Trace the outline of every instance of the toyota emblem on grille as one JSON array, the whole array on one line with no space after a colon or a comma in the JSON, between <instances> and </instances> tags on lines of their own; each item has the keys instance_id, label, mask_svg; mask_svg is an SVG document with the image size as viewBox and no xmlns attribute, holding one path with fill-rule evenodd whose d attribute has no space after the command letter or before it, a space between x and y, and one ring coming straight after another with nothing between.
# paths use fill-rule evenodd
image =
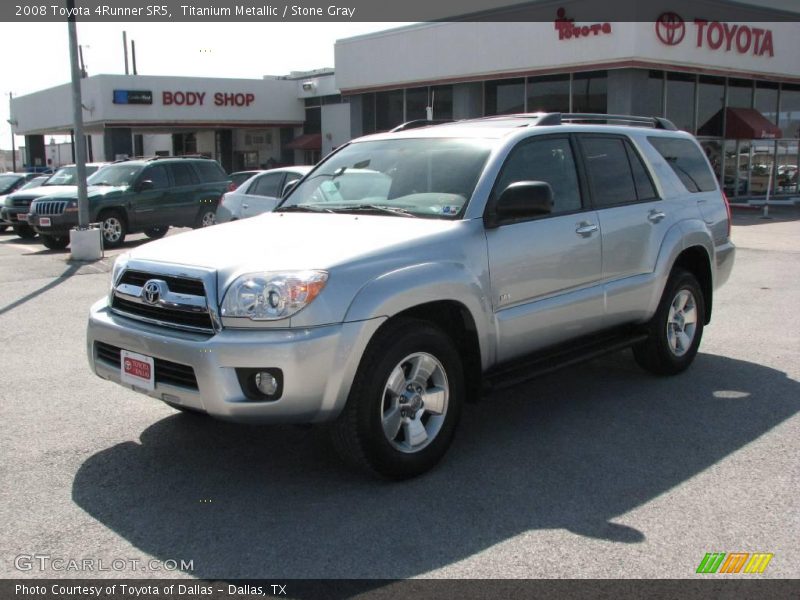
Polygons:
<instances>
[{"instance_id":1,"label":"toyota emblem on grille","mask_svg":"<svg viewBox=\"0 0 800 600\"><path fill-rule=\"evenodd\" d=\"M167 291L165 282L160 280L148 280L142 288L141 297L145 303L153 305L157 303L165 293Z\"/></svg>"}]
</instances>

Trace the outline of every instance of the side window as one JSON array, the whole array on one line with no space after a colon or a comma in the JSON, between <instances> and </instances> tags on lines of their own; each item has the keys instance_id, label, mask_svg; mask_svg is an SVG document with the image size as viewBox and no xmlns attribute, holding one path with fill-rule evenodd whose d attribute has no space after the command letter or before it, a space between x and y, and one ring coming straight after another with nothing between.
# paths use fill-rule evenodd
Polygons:
<instances>
[{"instance_id":1,"label":"side window","mask_svg":"<svg viewBox=\"0 0 800 600\"><path fill-rule=\"evenodd\" d=\"M645 168L641 158L628 141L625 143L633 175L637 196L639 201L653 200L658 198L657 194L652 181Z\"/></svg>"},{"instance_id":2,"label":"side window","mask_svg":"<svg viewBox=\"0 0 800 600\"><path fill-rule=\"evenodd\" d=\"M190 185L198 183L194 172L189 164L174 163L169 166L171 170L176 186L181 186Z\"/></svg>"},{"instance_id":3,"label":"side window","mask_svg":"<svg viewBox=\"0 0 800 600\"><path fill-rule=\"evenodd\" d=\"M621 138L598 137L588 136L581 138L581 145L583 150L589 183L595 205L599 208L633 202L637 202L637 194L625 144Z\"/></svg>"},{"instance_id":4,"label":"side window","mask_svg":"<svg viewBox=\"0 0 800 600\"><path fill-rule=\"evenodd\" d=\"M699 147L689 139L662 137L647 137L651 145L660 153L690 193L713 191L717 189L716 179Z\"/></svg>"},{"instance_id":5,"label":"side window","mask_svg":"<svg viewBox=\"0 0 800 600\"><path fill-rule=\"evenodd\" d=\"M253 195L275 197L279 197L279 187L284 174L282 173L272 173L270 174L266 174L260 177L250 185L247 193Z\"/></svg>"},{"instance_id":6,"label":"side window","mask_svg":"<svg viewBox=\"0 0 800 600\"><path fill-rule=\"evenodd\" d=\"M156 166L151 166L145 169L140 180L152 180L154 189L161 189L169 187L170 183L168 174L165 167L162 165L154 165Z\"/></svg>"},{"instance_id":7,"label":"side window","mask_svg":"<svg viewBox=\"0 0 800 600\"><path fill-rule=\"evenodd\" d=\"M522 181L544 181L552 187L554 201L553 214L581 210L582 204L575 163L570 143L567 138L535 138L522 142L512 150L504 165L495 185L495 193L499 194L510 184Z\"/></svg>"}]
</instances>

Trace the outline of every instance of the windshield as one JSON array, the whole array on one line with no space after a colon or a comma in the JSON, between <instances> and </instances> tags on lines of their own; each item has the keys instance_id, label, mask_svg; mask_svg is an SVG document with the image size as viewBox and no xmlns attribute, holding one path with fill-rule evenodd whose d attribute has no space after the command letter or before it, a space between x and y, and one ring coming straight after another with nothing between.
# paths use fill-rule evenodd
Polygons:
<instances>
[{"instance_id":1,"label":"windshield","mask_svg":"<svg viewBox=\"0 0 800 600\"><path fill-rule=\"evenodd\" d=\"M492 141L468 139L437 139L425 138L359 142L349 145L326 161L295 189L277 211L371 212L377 214L453 219L459 217L471 196L491 149Z\"/></svg>"},{"instance_id":2,"label":"windshield","mask_svg":"<svg viewBox=\"0 0 800 600\"><path fill-rule=\"evenodd\" d=\"M77 167L73 165L71 166L63 167L58 169L43 185L48 186L77 185ZM97 165L86 165L86 171L87 177L99 169Z\"/></svg>"},{"instance_id":3,"label":"windshield","mask_svg":"<svg viewBox=\"0 0 800 600\"><path fill-rule=\"evenodd\" d=\"M28 189L37 187L43 185L43 183L47 181L49 177L47 176L43 176L41 177L36 177L21 187L20 191Z\"/></svg>"},{"instance_id":4,"label":"windshield","mask_svg":"<svg viewBox=\"0 0 800 600\"><path fill-rule=\"evenodd\" d=\"M106 166L99 170L87 179L87 184L92 185L119 186L127 186L131 185L142 169L141 165L126 163L121 164Z\"/></svg>"},{"instance_id":5,"label":"windshield","mask_svg":"<svg viewBox=\"0 0 800 600\"><path fill-rule=\"evenodd\" d=\"M0 175L0 194L5 194L9 192L19 181L20 177L19 175Z\"/></svg>"}]
</instances>

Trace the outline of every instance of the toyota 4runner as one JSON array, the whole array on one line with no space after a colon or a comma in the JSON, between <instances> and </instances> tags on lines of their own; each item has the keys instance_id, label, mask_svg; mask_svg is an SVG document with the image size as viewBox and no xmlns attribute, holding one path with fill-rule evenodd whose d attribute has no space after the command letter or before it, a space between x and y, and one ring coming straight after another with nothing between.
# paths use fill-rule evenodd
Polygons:
<instances>
[{"instance_id":1,"label":"toyota 4runner","mask_svg":"<svg viewBox=\"0 0 800 600\"><path fill-rule=\"evenodd\" d=\"M184 410L246 423L330 423L334 444L346 460L388 478L406 478L430 469L451 445L464 401L478 396L485 386L501 386L611 350L632 346L636 362L654 374L675 375L691 365L713 310L713 291L728 279L734 259L728 204L697 141L664 119L538 113L487 118L364 137L342 146L308 174L272 213L147 244L119 257L114 265L110 293L92 307L88 327L88 357L95 374ZM347 186L348 177L373 172L370 185ZM346 188L363 190L355 195L339 193Z\"/></svg>"}]
</instances>

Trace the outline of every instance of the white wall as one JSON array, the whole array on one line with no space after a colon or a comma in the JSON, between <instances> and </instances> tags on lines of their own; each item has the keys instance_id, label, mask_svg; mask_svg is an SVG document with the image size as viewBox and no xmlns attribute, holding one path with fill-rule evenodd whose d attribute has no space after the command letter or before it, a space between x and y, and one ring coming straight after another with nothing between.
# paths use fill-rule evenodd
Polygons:
<instances>
[{"instance_id":1,"label":"white wall","mask_svg":"<svg viewBox=\"0 0 800 600\"><path fill-rule=\"evenodd\" d=\"M325 105L321 106L322 139L322 144L321 153L323 157L329 153L335 148L345 143L351 139L350 120L350 106L346 103L341 104Z\"/></svg>"},{"instance_id":2,"label":"white wall","mask_svg":"<svg viewBox=\"0 0 800 600\"><path fill-rule=\"evenodd\" d=\"M144 156L155 156L157 152L166 152L171 155L173 150L172 145L172 138L171 134L145 134L143 137L143 150Z\"/></svg>"}]
</instances>

